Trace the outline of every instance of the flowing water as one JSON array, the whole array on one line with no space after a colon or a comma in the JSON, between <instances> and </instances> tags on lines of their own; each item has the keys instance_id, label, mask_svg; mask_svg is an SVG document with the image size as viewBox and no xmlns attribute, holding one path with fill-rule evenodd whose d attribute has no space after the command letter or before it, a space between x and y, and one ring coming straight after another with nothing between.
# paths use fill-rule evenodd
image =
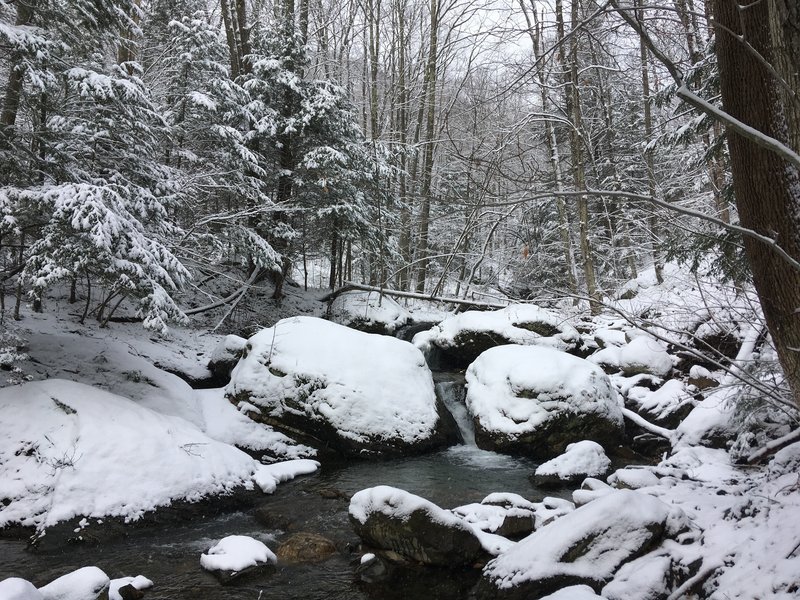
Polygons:
<instances>
[{"instance_id":1,"label":"flowing water","mask_svg":"<svg viewBox=\"0 0 800 600\"><path fill-rule=\"evenodd\" d=\"M225 599L260 600L438 599L443 600L466 598L475 577L474 572L421 569L399 570L388 583L368 585L356 583L354 573L362 552L348 522L348 499L358 490L377 485L397 486L447 508L479 501L491 492L514 492L535 501L547 494L535 488L527 477L536 467L531 461L483 451L474 446L474 433L470 439L470 422L463 407L463 377L437 373L437 391L453 413L467 443L429 455L378 462L351 462L324 466L319 472L280 485L260 506L248 511L225 514L181 524L134 531L127 537L98 546L71 546L58 553L32 553L25 550L25 542L0 540L0 580L10 576L25 577L39 586L73 569L96 564L112 578L141 574L153 580L155 585L146 595L147 600L221 600ZM273 571L224 587L199 567L200 554L221 538L232 534L247 535L260 539L274 550L285 538L296 532L314 532L332 540L340 552L323 563L295 565L280 563Z\"/></svg>"}]
</instances>

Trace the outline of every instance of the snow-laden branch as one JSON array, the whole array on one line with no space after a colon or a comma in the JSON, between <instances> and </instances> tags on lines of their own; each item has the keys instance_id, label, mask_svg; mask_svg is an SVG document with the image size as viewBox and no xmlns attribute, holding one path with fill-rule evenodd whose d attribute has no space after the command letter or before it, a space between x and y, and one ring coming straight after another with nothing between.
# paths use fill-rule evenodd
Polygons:
<instances>
[{"instance_id":1,"label":"snow-laden branch","mask_svg":"<svg viewBox=\"0 0 800 600\"><path fill-rule=\"evenodd\" d=\"M629 409L623 407L622 410L623 416L650 433L666 439L671 443L673 442L675 433L674 430L663 428L647 421L637 413Z\"/></svg>"},{"instance_id":2,"label":"snow-laden branch","mask_svg":"<svg viewBox=\"0 0 800 600\"><path fill-rule=\"evenodd\" d=\"M250 287L258 278L262 273L260 269L255 269L248 280L244 284L243 286L228 296L210 304L200 307L182 311L188 316L205 312L227 304L233 301L238 301L241 296L243 296Z\"/></svg>"},{"instance_id":3,"label":"snow-laden branch","mask_svg":"<svg viewBox=\"0 0 800 600\"><path fill-rule=\"evenodd\" d=\"M634 30L641 38L648 49L666 68L678 87L677 96L695 108L722 123L731 130L759 146L775 153L800 169L800 155L785 144L742 122L721 109L709 103L690 90L683 81L683 75L678 67L654 42L639 19L634 16L636 8L621 6L619 0L608 0L617 12Z\"/></svg>"},{"instance_id":4,"label":"snow-laden branch","mask_svg":"<svg viewBox=\"0 0 800 600\"><path fill-rule=\"evenodd\" d=\"M781 449L799 440L800 440L800 429L796 429L788 434L771 441L762 447L752 453L747 457L746 462L749 464L757 463Z\"/></svg>"},{"instance_id":5,"label":"snow-laden branch","mask_svg":"<svg viewBox=\"0 0 800 600\"><path fill-rule=\"evenodd\" d=\"M427 294L393 290L372 286L350 282L345 282L344 286L333 291L320 299L321 301L326 302L331 300L343 293L355 290L376 292L390 296L448 303L475 307L484 309L487 308L499 309L506 308L507 304L498 304L485 302L473 301L465 299L450 297L438 296Z\"/></svg>"},{"instance_id":6,"label":"snow-laden branch","mask_svg":"<svg viewBox=\"0 0 800 600\"><path fill-rule=\"evenodd\" d=\"M737 232L744 236L758 241L768 246L782 258L794 269L800 271L800 262L787 253L774 239L750 229L735 224L727 223L717 218L702 212L665 201L651 196L624 191L587 189L583 191L549 191L545 193L537 194L520 199L501 203L484 204L483 207L498 207L521 204L527 202L544 199L549 199L555 196L565 197L602 196L624 200L639 201L645 201L663 208L712 223L729 230Z\"/></svg>"}]
</instances>

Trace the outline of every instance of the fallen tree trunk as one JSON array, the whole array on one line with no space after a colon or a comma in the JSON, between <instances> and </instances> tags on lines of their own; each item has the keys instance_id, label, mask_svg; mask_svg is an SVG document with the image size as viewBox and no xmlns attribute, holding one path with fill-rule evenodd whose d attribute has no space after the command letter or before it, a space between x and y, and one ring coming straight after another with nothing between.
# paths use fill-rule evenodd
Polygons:
<instances>
[{"instance_id":1,"label":"fallen tree trunk","mask_svg":"<svg viewBox=\"0 0 800 600\"><path fill-rule=\"evenodd\" d=\"M482 309L502 309L507 307L508 303L504 304L496 303L483 302L458 298L429 295L422 293L400 291L383 288L350 282L346 282L343 286L333 291L320 299L319 301L328 302L334 299L341 294L350 291L362 291L375 292L390 296L448 303Z\"/></svg>"}]
</instances>

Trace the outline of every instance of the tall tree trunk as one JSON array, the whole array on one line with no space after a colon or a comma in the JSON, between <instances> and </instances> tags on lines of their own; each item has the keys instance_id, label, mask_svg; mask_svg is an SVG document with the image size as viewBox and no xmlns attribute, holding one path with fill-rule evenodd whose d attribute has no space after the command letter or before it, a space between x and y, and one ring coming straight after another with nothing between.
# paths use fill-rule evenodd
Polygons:
<instances>
[{"instance_id":1,"label":"tall tree trunk","mask_svg":"<svg viewBox=\"0 0 800 600\"><path fill-rule=\"evenodd\" d=\"M21 56L12 54L11 66L8 76L6 91L0 116L0 128L6 133L15 125L23 87L24 74L24 68L21 63ZM39 0L17 1L17 12L15 24L19 26L26 26L31 24Z\"/></svg>"},{"instance_id":2,"label":"tall tree trunk","mask_svg":"<svg viewBox=\"0 0 800 600\"><path fill-rule=\"evenodd\" d=\"M647 176L648 193L651 198L656 198L656 186L653 153L651 145L653 138L653 125L650 84L649 77L649 61L648 52L643 38L640 37L640 53L641 75L643 94L643 101L645 136L646 145L645 154L645 161ZM659 230L660 224L654 208L649 220L653 262L657 283L663 283L663 260L660 253L659 244L661 235ZM634 5L638 7L637 13L639 21L643 21L642 0L636 0Z\"/></svg>"},{"instance_id":3,"label":"tall tree trunk","mask_svg":"<svg viewBox=\"0 0 800 600\"><path fill-rule=\"evenodd\" d=\"M786 118L779 84L758 58L737 38L724 29L740 36L765 59L776 65L773 49L787 42L785 28L774 41L771 36L770 2L757 2L741 6L734 0L713 0L714 15L722 27L718 28L716 48L720 70L721 93L725 110L734 117L765 134L788 144L799 133L789 128L797 126ZM795 259L800 259L800 174L796 165L787 162L774 153L729 130L728 138L736 202L742 226L774 239ZM800 274L783 260L778 260L768 247L745 236L744 245L752 269L755 286L781 363L796 404L800 406ZM798 31L800 20L795 9L793 17L788 23ZM794 66L800 63L799 49L794 46Z\"/></svg>"},{"instance_id":4,"label":"tall tree trunk","mask_svg":"<svg viewBox=\"0 0 800 600\"><path fill-rule=\"evenodd\" d=\"M430 0L430 28L429 51L425 74L427 96L426 97L426 142L424 152L422 180L420 190L422 202L420 212L419 232L417 249L419 256L419 266L416 283L416 291L420 293L424 292L428 268L430 211L431 205L432 183L435 141L436 91L438 56L438 36L440 0Z\"/></svg>"}]
</instances>

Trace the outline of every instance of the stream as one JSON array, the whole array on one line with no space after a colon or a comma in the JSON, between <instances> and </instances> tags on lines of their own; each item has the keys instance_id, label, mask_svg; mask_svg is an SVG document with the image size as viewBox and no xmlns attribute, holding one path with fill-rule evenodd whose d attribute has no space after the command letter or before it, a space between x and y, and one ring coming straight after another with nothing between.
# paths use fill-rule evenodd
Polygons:
<instances>
[{"instance_id":1,"label":"stream","mask_svg":"<svg viewBox=\"0 0 800 600\"><path fill-rule=\"evenodd\" d=\"M284 483L258 506L246 511L223 514L205 519L132 531L128 536L96 546L71 546L57 553L28 552L24 541L0 540L0 580L12 576L23 577L40 586L72 570L96 564L112 578L142 574L156 584L146 594L146 600L196 599L201 600L245 599L249 600L418 599L456 600L466 598L477 576L477 571L399 568L387 582L367 584L357 582L354 574L362 552L348 521L348 499L357 491L380 484L399 487L447 508L479 501L492 492L515 492L535 502L554 491L537 490L528 478L537 465L530 460L491 453L477 449L463 402L463 374L435 373L437 392L457 420L466 443L428 455L375 462L346 462L323 465L319 472ZM248 535L263 541L274 551L283 540L300 531L323 535L335 543L339 553L324 562L292 565L279 562L273 571L223 587L199 566L199 555L221 538L233 534Z\"/></svg>"}]
</instances>

